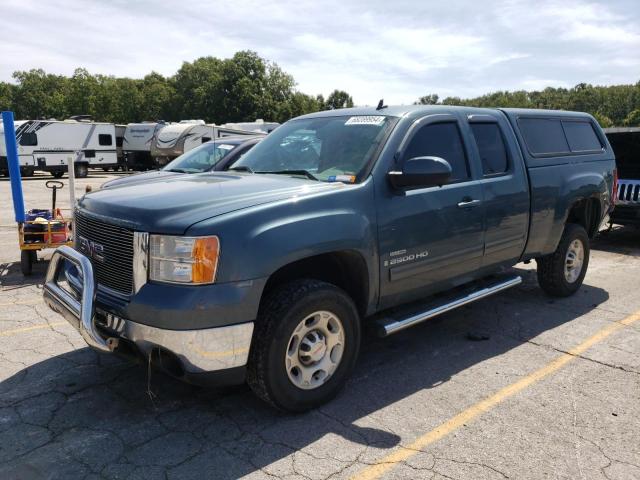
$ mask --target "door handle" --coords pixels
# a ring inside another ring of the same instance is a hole
[[[464,199],[456,205],[460,208],[470,208],[478,206],[481,202],[480,200],[476,199],[464,198],[466,199]]]

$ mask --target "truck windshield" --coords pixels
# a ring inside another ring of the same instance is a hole
[[[268,135],[265,139],[242,158],[232,168],[246,167],[246,171],[257,173],[278,173],[328,182],[339,181],[349,183],[354,183],[359,180],[368,163],[397,121],[396,117],[363,115],[359,116],[338,116],[293,120],[281,126]]]
[[[185,153],[166,165],[162,170],[173,171],[184,173],[198,173],[210,170],[212,168],[233,149],[238,145],[232,144],[226,144],[223,142],[208,142]]]

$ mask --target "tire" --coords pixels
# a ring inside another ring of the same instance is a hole
[[[582,226],[575,224],[567,224],[557,248],[553,254],[542,257],[536,259],[538,282],[543,291],[552,296],[559,297],[567,297],[575,293],[581,287],[588,268],[590,249],[588,234]],[[576,254],[576,244],[582,247],[582,262],[578,261],[580,256]],[[575,266],[578,262],[580,265],[579,269]]]
[[[316,407],[332,399],[342,388],[354,368],[360,348],[361,330],[358,312],[352,300],[343,290],[329,283],[309,279],[295,281],[278,288],[268,296],[261,307],[254,330],[247,371],[247,382],[256,395],[266,402],[279,409],[290,412],[302,412]],[[304,376],[299,369],[297,375],[293,375],[298,367],[291,367],[289,362],[294,356],[306,372],[313,372],[311,385],[302,386]],[[319,347],[315,352],[303,351],[308,337],[322,337],[322,331],[326,334],[324,339],[317,343]],[[322,358],[314,364],[311,354],[323,353]],[[318,329],[305,333],[300,328],[312,328],[316,322]],[[302,365],[303,354],[312,365],[308,367]],[[328,366],[328,373],[317,367],[324,364]],[[335,343],[328,351],[326,347],[329,342]],[[342,345],[337,339],[342,333]],[[297,376],[298,385],[293,382]],[[339,357],[334,363],[334,357]],[[326,328],[321,327],[326,323]]]
[[[110,168],[108,167],[102,167],[102,170],[105,172],[109,172]],[[117,168],[116,166],[116,170],[117,172]]]
[[[52,171],[50,172],[53,177],[57,179],[62,178],[65,172],[62,170],[55,170],[57,171]]]
[[[21,175],[24,177],[33,177],[35,172],[35,170],[31,167],[23,167],[25,168],[21,169]]]
[[[33,250],[21,250],[21,271],[24,276],[30,276],[32,273],[33,263],[37,262],[37,253]]]
[[[75,165],[75,176],[78,178],[86,178],[88,175],[88,168],[87,164],[83,163],[80,163]]]

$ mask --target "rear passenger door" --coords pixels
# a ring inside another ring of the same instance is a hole
[[[472,168],[470,153],[464,142],[459,117],[451,114],[436,114],[417,120],[409,131],[403,142],[398,160],[402,164],[413,157],[432,156],[444,158],[452,166],[452,176],[449,183],[440,187],[419,188],[400,192],[393,191],[389,185],[386,198],[378,203],[380,226],[379,233],[381,260],[381,304],[383,308],[423,297],[431,292],[446,289],[457,284],[463,283],[476,275],[481,265],[483,249],[483,215],[482,188],[477,179],[477,168]]]
[[[485,221],[484,253],[482,266],[488,268],[497,268],[503,265],[511,265],[518,260],[525,247],[527,236],[530,203],[526,176],[520,152],[506,119],[499,111],[494,114],[470,115],[467,118],[482,169],[482,193]]]

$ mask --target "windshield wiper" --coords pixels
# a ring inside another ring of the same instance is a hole
[[[247,166],[241,165],[242,166],[231,167],[226,170],[231,171],[241,171],[250,173],[254,173],[254,172],[251,168]]]
[[[254,173],[265,174],[275,174],[296,175],[301,175],[305,176],[309,179],[319,181],[319,179],[307,170],[302,169],[298,170],[291,170],[269,171],[260,171]]]
[[[165,170],[166,171],[178,173],[190,173],[187,170],[178,168],[174,168]]]

